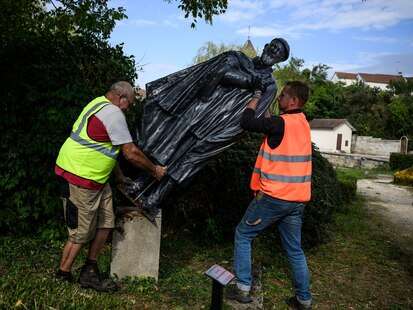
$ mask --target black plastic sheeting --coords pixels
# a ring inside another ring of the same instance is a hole
[[[252,60],[240,52],[231,51],[222,54],[205,62],[182,70],[147,84],[147,97],[141,122],[137,144],[153,161],[159,164],[168,166],[168,174],[159,182],[154,182],[153,178],[143,171],[135,181],[126,187],[128,195],[138,199],[144,208],[151,210],[159,208],[162,201],[174,186],[187,184],[195,174],[205,166],[207,161],[231,146],[243,131],[240,125],[241,116],[253,94],[258,79],[265,89],[257,107],[257,117],[261,116],[269,107],[277,91],[277,87],[272,74],[272,68],[261,65],[258,58]]]

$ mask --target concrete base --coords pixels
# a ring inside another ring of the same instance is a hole
[[[125,214],[117,220],[117,225],[123,233],[116,230],[113,234],[112,247],[111,275],[116,276],[120,279],[130,276],[133,277],[150,277],[158,279],[160,249],[161,229],[161,212],[156,219],[156,226],[137,211],[133,211]]]

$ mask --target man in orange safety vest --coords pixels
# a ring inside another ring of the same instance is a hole
[[[304,83],[299,81],[287,82],[278,98],[280,116],[255,118],[255,111],[261,95],[260,90],[256,90],[242,117],[241,126],[246,130],[266,134],[257,158],[251,180],[250,187],[256,194],[236,229],[234,247],[234,269],[237,281],[235,286],[227,292],[227,297],[243,303],[253,302],[250,293],[252,280],[251,271],[251,242],[260,233],[271,224],[276,223],[281,237],[282,244],[291,266],[295,292],[295,296],[290,298],[287,303],[297,309],[311,309],[311,294],[309,288],[309,273],[305,256],[301,246],[301,233],[302,219],[305,203],[309,201],[311,197],[312,149],[311,145],[310,128],[302,109],[307,101],[309,94],[308,86]]]

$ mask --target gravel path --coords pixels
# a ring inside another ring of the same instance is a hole
[[[393,180],[392,176],[384,175],[380,175],[375,179],[362,179],[357,181],[357,192],[366,198],[367,204],[370,210],[379,213],[385,220],[394,225],[394,229],[402,237],[413,238],[413,188],[410,187],[391,184]]]

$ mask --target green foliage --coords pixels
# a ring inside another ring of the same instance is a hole
[[[390,167],[393,171],[398,170],[403,170],[413,166],[413,154],[412,154],[390,153],[390,161],[389,163]]]
[[[241,46],[235,45],[229,45],[222,43],[219,45],[214,43],[210,41],[207,41],[202,47],[198,49],[197,55],[193,58],[193,64],[197,64],[208,60],[214,57],[227,51],[234,50],[241,50]]]
[[[216,263],[230,270],[233,254],[233,242],[221,242],[206,247],[194,241],[191,235],[185,231],[173,232],[166,231],[163,226],[162,233],[159,280],[156,284],[153,280],[130,278],[120,282],[121,289],[113,294],[104,294],[88,289],[81,289],[78,283],[70,284],[55,280],[54,273],[59,263],[63,242],[52,245],[33,236],[21,238],[0,236],[0,309],[187,309],[208,309],[211,293],[211,281],[202,273]],[[307,250],[306,254],[313,278],[311,290],[317,293],[317,305],[327,305],[331,308],[344,309],[363,309],[367,304],[373,309],[411,309],[413,290],[411,283],[411,254],[400,247],[400,241],[394,242],[386,233],[386,229],[394,230],[394,224],[388,227],[374,217],[360,201],[356,203],[349,206],[345,213],[338,213],[335,218],[334,237],[331,241],[312,250]],[[289,272],[288,262],[281,248],[272,235],[265,234],[254,241],[254,266],[262,266],[263,273],[261,279],[264,302],[264,308],[287,309],[283,299],[291,294],[291,276]],[[100,271],[107,271],[111,257],[110,248],[106,246],[99,258]],[[80,257],[76,261],[73,269],[74,277],[78,277],[80,267],[86,257],[86,251],[81,251]],[[406,242],[406,248],[412,244],[410,235]]]
[[[401,171],[397,171],[394,175],[394,183],[397,184],[412,186],[413,186],[413,165],[409,168],[405,169]]]
[[[344,182],[340,182],[337,177],[333,167],[316,149],[313,149],[313,161],[312,184],[312,198],[305,210],[303,229],[303,237],[304,243],[308,246],[313,246],[326,241],[329,237],[327,227],[331,224],[334,213],[343,210],[347,204],[355,197],[356,180],[349,180]]]
[[[1,146],[0,198],[2,202],[0,213],[0,231],[37,231],[38,225],[45,224],[51,225],[61,207],[59,202],[53,169],[59,148],[69,134],[72,124],[84,105],[93,98],[104,94],[111,83],[117,80],[127,80],[132,82],[136,76],[133,57],[125,56],[121,45],[110,46],[107,39],[117,20],[124,18],[123,8],[113,9],[107,7],[107,1],[96,0],[82,1],[61,1],[56,9],[46,10],[45,6],[52,2],[47,1],[7,0],[2,7],[0,23],[1,46],[0,53],[0,66],[4,68],[1,83],[3,98],[1,109],[2,114],[6,115],[0,125],[3,139]]]
[[[389,86],[390,90],[394,92],[397,95],[401,95],[410,96],[413,92],[413,79],[411,78],[407,78],[409,79],[402,79],[394,80],[390,81],[390,85]]]
[[[399,95],[392,98],[391,102],[389,105],[389,111],[390,113],[389,120],[386,127],[389,132],[394,136],[399,138],[403,136],[413,137],[413,118],[410,116],[413,115],[413,96],[409,95]]]
[[[227,0],[179,0],[178,8],[184,11],[186,19],[190,16],[193,18],[193,22],[191,23],[191,27],[194,28],[197,22],[197,18],[203,18],[208,23],[212,24],[212,19],[214,15],[218,15],[224,13],[227,7]],[[172,2],[172,0],[164,0],[168,2]]]
[[[309,77],[309,71],[301,71],[304,64],[304,60],[295,57],[291,57],[289,61],[286,65],[281,65],[277,64],[273,74],[275,78],[280,90],[284,86],[287,81],[297,80],[304,81],[308,81]]]
[[[312,69],[304,68],[304,60],[292,57],[287,64],[275,66],[274,75],[280,88],[289,80],[300,80],[305,82],[310,86],[311,92],[309,101],[305,107],[305,111],[309,119],[318,118],[346,118],[357,130],[357,134],[392,139],[399,139],[402,135],[413,137],[413,118],[409,117],[413,114],[413,79],[392,81],[388,91],[382,91],[378,88],[372,88],[362,83],[347,86],[327,80],[327,74],[328,66],[321,64],[312,67]]]

